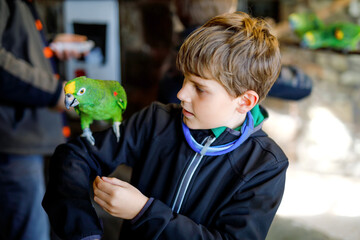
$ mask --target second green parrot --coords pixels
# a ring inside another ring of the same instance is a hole
[[[322,30],[320,32],[319,30],[309,31],[305,33],[302,40],[302,44],[306,47],[313,49],[322,48],[324,47],[347,51],[352,51],[359,50],[360,44],[360,26],[355,24],[347,23],[335,23],[327,26]]]
[[[83,76],[71,80],[67,82],[64,89],[65,93],[65,105],[67,109],[74,107],[75,111],[79,114],[81,126],[83,133],[81,136],[86,138],[94,146],[95,142],[90,129],[90,124],[95,120],[111,120],[113,124],[113,130],[119,142],[120,136],[120,126],[122,119],[122,115],[126,108],[127,104],[127,97],[124,89],[118,81],[93,79]]]
[[[301,40],[301,45],[312,49],[325,48],[331,48],[339,50],[348,51],[354,51],[360,49],[360,25],[347,22],[338,22],[325,25],[314,13],[308,12],[304,12],[302,13],[294,13],[289,15],[289,19],[290,25],[293,30]]]
[[[288,17],[291,29],[294,31],[299,38],[303,38],[304,34],[305,34],[309,31],[320,30],[324,28],[324,23],[317,17],[315,13],[309,12],[303,12],[299,13],[293,13],[288,16],[290,17]]]

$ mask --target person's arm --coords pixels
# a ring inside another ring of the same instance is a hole
[[[23,60],[17,58],[0,46],[0,100],[10,104],[18,104],[31,107],[39,107],[56,106],[62,90],[62,83],[56,80],[53,75],[39,68],[35,68]]]
[[[10,104],[18,104],[24,106],[37,107],[54,106],[59,98],[62,88],[62,84],[56,80],[52,73],[46,71],[41,68],[36,68],[29,63],[21,59],[15,57],[12,53],[8,51],[2,46],[2,42],[0,40],[0,101]],[[6,38],[4,32],[7,24],[10,19],[10,11],[5,1],[0,1],[0,39]],[[23,36],[19,36],[20,39]]]
[[[35,66],[30,62],[28,62],[18,57],[4,47],[1,40],[0,45],[0,102],[12,105],[19,105],[25,107],[55,107],[59,110],[65,110],[62,97],[63,93],[63,83],[57,80],[52,71],[44,66]],[[0,1],[0,39],[7,39],[6,38],[5,32],[8,21],[11,21],[10,12],[9,8],[5,1]],[[87,37],[86,36],[71,34],[58,34],[54,40],[55,41],[80,42],[86,41]],[[63,50],[64,51],[54,51],[55,55],[61,60],[66,60],[72,58],[77,58],[81,56],[80,52]],[[22,43],[20,39],[16,44],[28,44],[28,42],[24,39]],[[39,49],[39,58],[43,54],[42,49]],[[25,37],[19,35],[18,38],[23,38]],[[26,49],[25,45],[20,47]],[[28,46],[28,48],[32,48],[32,46]]]

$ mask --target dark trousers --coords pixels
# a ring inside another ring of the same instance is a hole
[[[47,216],[41,205],[41,203],[44,193],[44,161],[42,156],[34,155],[17,155],[0,153],[0,240],[50,240],[49,228],[49,224]]]

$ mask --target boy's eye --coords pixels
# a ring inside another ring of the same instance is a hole
[[[196,91],[201,93],[205,91],[204,90],[198,86],[196,85],[195,84]]]

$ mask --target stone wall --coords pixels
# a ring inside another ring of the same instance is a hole
[[[270,110],[270,119],[265,125],[265,129],[281,145],[293,164],[297,164],[306,169],[326,173],[332,173],[351,176],[360,176],[360,96],[359,92],[360,86],[360,54],[349,54],[327,50],[309,50],[294,46],[283,45],[281,49],[284,63],[294,65],[305,71],[313,79],[313,89],[310,96],[299,101],[286,101],[268,97],[264,104]]]

